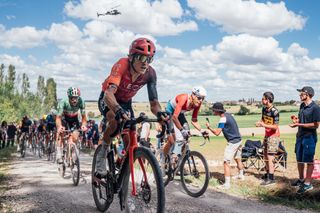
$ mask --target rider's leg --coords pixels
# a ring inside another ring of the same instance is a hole
[[[62,140],[64,136],[63,133],[59,133],[58,131],[57,136],[57,141],[56,148],[57,152],[56,155],[57,163],[62,163],[62,155],[63,147]]]
[[[97,173],[101,175],[101,176],[105,176],[107,174],[106,167],[106,156],[110,149],[110,146],[112,141],[112,137],[117,130],[118,128],[118,123],[115,119],[115,115],[113,111],[111,110],[109,110],[106,115],[107,121],[106,129],[103,135],[102,146],[102,147],[98,153],[97,156],[96,164],[97,166]]]

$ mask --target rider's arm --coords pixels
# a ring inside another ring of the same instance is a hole
[[[199,131],[201,132],[201,125],[199,123],[197,118],[199,110],[201,106],[201,103],[200,106],[194,109],[193,112],[192,116],[192,120],[191,122],[194,127]]]
[[[116,112],[121,108],[116,99],[114,94],[115,94],[117,89],[117,85],[113,84],[110,84],[108,88],[106,89],[104,98],[105,98],[106,103],[108,107],[109,108],[114,112]]]
[[[157,87],[156,86],[157,78],[154,70],[150,70],[151,73],[150,76],[149,80],[147,84],[148,95],[150,104],[150,108],[151,112],[155,115],[157,115],[157,113],[161,111],[161,107],[159,102],[158,101]]]

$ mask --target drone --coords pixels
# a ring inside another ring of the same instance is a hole
[[[110,8],[112,9],[104,13],[98,13],[97,11],[97,17],[101,16],[114,15],[119,15],[122,13],[118,10],[114,8],[116,8],[120,6],[121,5],[118,5],[116,6],[112,8]]]

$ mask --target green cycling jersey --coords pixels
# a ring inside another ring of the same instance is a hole
[[[63,116],[71,118],[79,116],[78,115],[78,111],[80,110],[81,115],[85,115],[86,114],[85,109],[85,103],[81,97],[80,96],[78,102],[76,106],[71,106],[70,103],[68,99],[64,99],[59,102],[58,107],[58,111],[57,115],[59,116]]]

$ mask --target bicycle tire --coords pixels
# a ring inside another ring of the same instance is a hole
[[[159,165],[156,158],[152,152],[148,149],[144,147],[137,147],[134,152],[134,163],[138,162],[137,166],[134,165],[135,171],[135,175],[136,189],[138,196],[131,195],[132,185],[129,180],[130,175],[129,164],[129,160],[127,160],[126,167],[123,171],[127,173],[124,174],[123,185],[122,189],[124,193],[124,202],[126,211],[133,212],[156,212],[160,213],[165,212],[165,191],[162,176]],[[140,167],[138,158],[144,159],[145,168],[147,172],[151,169],[154,174],[153,179],[149,176],[147,185],[144,181],[143,175],[141,173],[138,169]],[[158,198],[154,203],[155,206],[152,207],[148,205],[151,201],[154,195]],[[137,200],[138,205],[134,205],[132,200]],[[155,193],[151,190],[151,185],[155,185],[154,187]],[[142,179],[140,183],[138,176],[139,172]],[[151,167],[146,169],[146,167],[150,165]],[[142,195],[142,199],[138,198]],[[145,162],[148,161],[149,165]]]
[[[26,157],[25,156],[26,151],[25,148],[25,139],[23,138],[20,149],[20,153],[22,158]]]
[[[164,183],[165,188],[173,178],[174,173],[173,172],[172,167],[171,160],[169,155],[166,155],[165,160],[165,167],[164,169],[165,175],[162,176]],[[160,165],[161,167],[161,164]]]
[[[94,181],[94,177],[96,172],[96,164],[97,156],[101,149],[102,149],[102,145],[100,144],[96,149],[93,157],[91,174],[92,192],[95,204],[98,210],[102,212],[106,211],[110,206],[113,200],[113,192],[111,192],[112,194],[112,199],[110,200],[105,200],[102,198],[100,198],[101,190],[106,190],[106,194],[108,193],[106,188],[102,186],[100,185],[102,184],[96,185]]]
[[[204,194],[208,186],[209,182],[209,172],[208,165],[206,160],[202,154],[196,151],[190,151],[190,153],[184,157],[181,163],[180,172],[181,183],[183,188],[187,193],[189,195],[193,197],[198,197]],[[188,188],[195,185],[186,183],[188,182],[186,178],[187,177],[191,174],[193,176],[195,176],[194,180],[198,180],[200,183],[204,183],[203,184],[202,188],[201,186],[198,191],[194,191],[190,188]],[[195,157],[199,158],[203,166],[204,171],[205,173],[204,180],[200,180],[199,176],[200,172],[195,167],[190,170],[191,166],[195,166],[196,164],[194,159]],[[187,169],[189,169],[189,175],[185,170],[185,164],[187,164]],[[189,162],[192,161],[191,163]]]
[[[71,173],[74,187],[75,185],[76,187],[79,183],[80,177],[80,166],[79,155],[75,144],[73,144],[71,148]],[[76,171],[73,170],[76,169]]]

